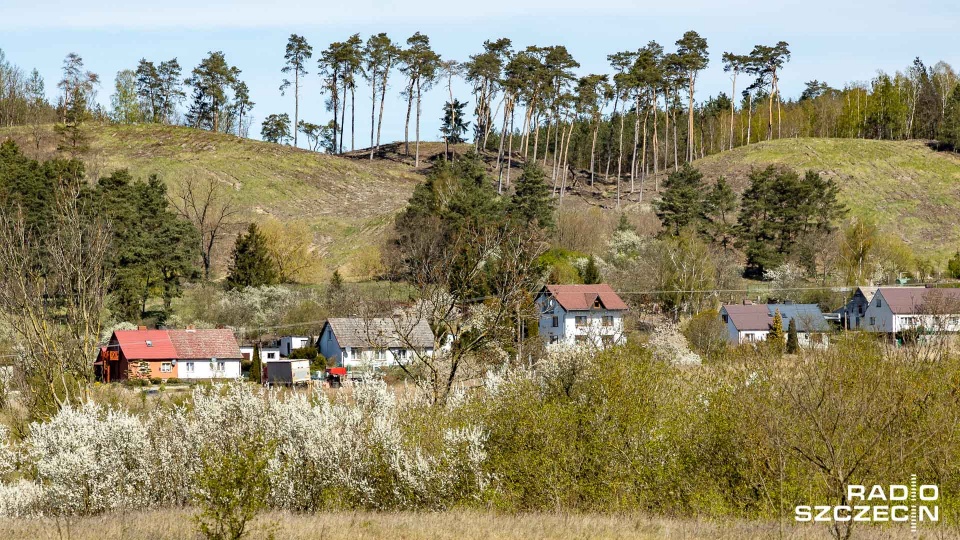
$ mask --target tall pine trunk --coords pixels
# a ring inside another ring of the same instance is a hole
[[[297,69],[294,70],[295,76],[295,112],[293,125],[294,143],[294,147],[298,147],[298,124],[299,86],[299,65],[297,65]],[[239,123],[242,126],[242,117]],[[242,128],[238,127],[238,132]]]
[[[692,162],[695,158],[694,143],[694,102],[695,80],[695,75],[691,74],[689,78],[688,114],[688,162]]]
[[[340,137],[339,153],[343,153],[344,142],[345,134],[345,116],[346,108],[347,86],[347,81],[348,80],[344,79],[342,94],[341,105]]]
[[[415,167],[419,167],[419,154],[420,132],[421,102],[422,97],[421,92],[421,86],[418,78],[416,92],[417,90],[416,109],[416,135],[415,158]]]
[[[639,119],[640,97],[640,93],[638,90],[635,100],[635,116],[634,135],[632,157],[631,162],[630,181],[631,179],[630,193],[635,192],[635,176],[637,164],[637,155],[639,139]]]
[[[413,99],[413,90],[414,80],[411,79],[407,89],[408,97],[408,104],[406,116],[405,126],[404,149],[404,154],[409,157],[409,128]]]
[[[639,201],[643,202],[643,193],[644,185],[647,169],[646,153],[647,145],[647,121],[649,117],[649,109],[647,109],[644,116],[643,125],[642,147],[641,152],[641,169],[640,173],[641,183]]]
[[[351,85],[350,92],[351,90],[351,152],[355,151],[355,115],[356,111],[355,106],[355,85]]]
[[[595,166],[596,144],[598,135],[599,127],[599,117],[594,122],[594,127],[592,137],[591,149],[590,164],[590,186],[594,186],[595,174]]]
[[[376,114],[376,109],[377,85],[378,85],[376,68],[372,69],[371,83],[371,116],[370,139],[370,159],[373,160],[373,152],[375,132]]]
[[[380,108],[377,123],[377,132],[375,146],[375,150],[379,151],[381,133],[383,114],[384,114],[385,100],[385,96],[387,85],[388,76],[390,68],[389,63],[384,69],[381,87],[381,93]],[[409,108],[408,110],[408,122],[409,120]],[[373,152],[371,152],[371,157],[373,156]]]
[[[730,132],[729,149],[733,151],[734,145],[734,127],[735,109],[736,81],[737,73],[735,70],[732,79],[731,107]]]

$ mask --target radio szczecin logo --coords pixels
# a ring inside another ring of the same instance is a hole
[[[887,486],[877,485],[869,486],[852,484],[847,486],[846,498],[847,504],[841,505],[798,505],[795,509],[795,520],[799,522],[893,522],[910,523],[911,529],[915,532],[919,522],[939,522],[939,487],[935,485],[918,485],[916,474],[911,476],[910,484],[892,484]]]

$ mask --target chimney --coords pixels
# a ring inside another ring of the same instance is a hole
[[[192,325],[188,325],[186,329],[187,332],[195,332],[196,330],[195,325],[191,324]]]
[[[138,326],[138,330],[141,331],[145,331],[147,330],[147,326],[146,326],[140,325],[142,326]]]
[[[753,304],[751,300],[747,299],[744,299],[743,301],[743,305],[751,305]]]

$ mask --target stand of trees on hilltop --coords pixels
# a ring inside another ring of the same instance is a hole
[[[418,161],[423,96],[441,86],[449,96],[443,114],[442,140],[454,143],[467,128],[479,150],[497,154],[500,181],[508,186],[513,157],[542,161],[555,181],[568,168],[585,170],[591,181],[614,178],[621,190],[642,193],[647,176],[713,153],[765,140],[798,137],[824,137],[937,140],[946,148],[960,147],[960,93],[956,71],[944,61],[928,66],[918,58],[903,70],[892,74],[880,72],[871,80],[834,86],[819,80],[808,81],[799,97],[782,96],[781,79],[789,75],[790,47],[788,43],[760,44],[747,51],[722,53],[720,63],[711,64],[708,40],[689,30],[669,48],[655,41],[608,55],[609,73],[581,74],[579,63],[566,47],[532,45],[520,48],[506,38],[484,41],[481,50],[462,61],[446,58],[432,48],[429,37],[419,32],[399,43],[383,32],[363,40],[358,33],[316,51],[303,35],[292,34],[284,48],[280,93],[292,95],[292,110],[267,113],[261,132],[266,141],[299,144],[301,134],[310,149],[338,153],[369,145],[371,159],[379,148],[387,95],[392,86],[405,100],[403,151]],[[247,137],[255,104],[239,69],[220,51],[213,51],[187,73],[175,58],[163,61],[141,59],[138,64],[116,74],[108,109],[95,102],[102,78],[84,68],[83,58],[73,52],[66,57],[56,99],[50,103],[43,79],[35,69],[29,74],[0,55],[0,125],[33,125],[55,121],[63,126],[64,147],[82,151],[81,136],[69,129],[89,119],[121,123],[168,122]],[[704,76],[717,77],[721,69],[730,81],[730,90],[697,102],[693,95]],[[301,119],[300,102],[323,98],[329,117],[321,119]],[[468,112],[453,91],[454,78],[468,82],[474,99]],[[317,76],[322,82],[320,94],[303,92],[305,78]],[[370,102],[357,104],[356,89],[364,83],[370,88]],[[369,130],[357,116],[369,104]]]

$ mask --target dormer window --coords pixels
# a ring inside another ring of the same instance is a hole
[[[594,302],[594,306],[592,306],[596,309],[600,309],[602,306],[599,296]]]

